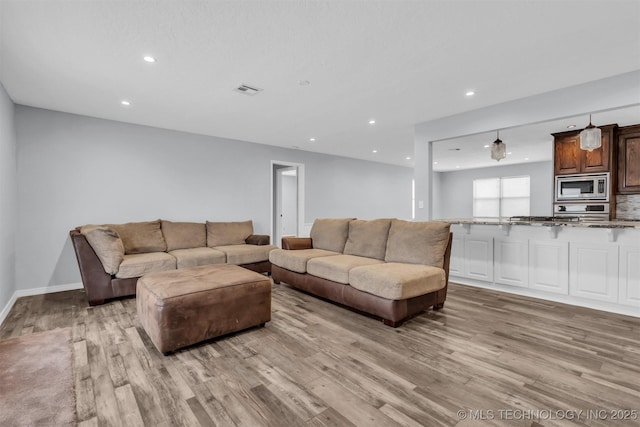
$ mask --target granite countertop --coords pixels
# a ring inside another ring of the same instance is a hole
[[[456,218],[450,219],[439,219],[452,224],[498,225],[516,225],[539,226],[548,227],[552,226],[567,227],[600,228],[633,228],[640,229],[640,220],[625,220],[595,221],[584,220],[576,221],[563,221],[558,219],[550,220],[511,220],[508,218]]]

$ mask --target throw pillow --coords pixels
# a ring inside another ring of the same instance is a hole
[[[120,265],[124,258],[124,246],[122,241],[115,230],[109,227],[94,225],[85,225],[80,228],[80,232],[84,235],[101,262],[106,273],[113,275],[117,273]]]
[[[205,223],[184,222],[173,222],[165,220],[162,220],[161,227],[167,246],[167,251],[182,249],[189,249],[193,248],[206,247],[206,227]]]
[[[155,252],[166,252],[167,246],[164,237],[162,233],[160,220],[145,222],[134,222],[123,224],[117,224],[107,225],[115,230],[122,240],[125,250],[125,254],[137,254]]]
[[[206,222],[207,242],[207,246],[210,247],[234,245],[246,244],[246,239],[253,234],[253,225],[251,220],[240,222]]]
[[[343,253],[348,236],[349,222],[354,218],[344,218],[340,219],[316,219],[310,232],[313,248],[326,250]]]
[[[391,224],[391,219],[377,219],[375,220],[354,220],[349,222],[348,238],[344,248],[344,254],[366,257],[380,260],[384,260],[385,256],[388,235]]]
[[[385,262],[401,262],[415,264],[423,264],[442,268],[444,263],[444,256],[449,238],[450,224],[446,222],[435,221],[417,222],[412,222],[393,219],[390,227],[385,258]]]

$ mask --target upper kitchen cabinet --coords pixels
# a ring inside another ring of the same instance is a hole
[[[618,137],[617,145],[618,155],[618,194],[640,194],[640,125],[634,125],[619,128],[617,133]]]
[[[555,175],[562,175],[586,173],[591,173],[610,172],[613,162],[613,155],[612,144],[614,132],[618,125],[599,126],[602,133],[602,146],[590,152],[585,150],[580,150],[579,131],[571,131],[551,134],[554,136],[554,169]]]

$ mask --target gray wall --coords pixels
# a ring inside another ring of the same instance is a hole
[[[1,83],[0,84],[0,313],[11,298],[15,290],[15,231],[17,224],[17,179],[16,166],[17,162],[16,145],[16,134],[14,124],[14,106],[12,102]]]
[[[18,144],[18,211],[19,215],[16,272],[17,290],[80,282],[80,277],[68,234],[73,227],[88,223],[141,221],[159,218],[192,221],[253,219],[256,233],[269,234],[271,160],[305,164],[305,222],[311,222],[317,217],[341,217],[352,216],[361,218],[394,217],[410,219],[412,169],[370,162],[141,126],[16,105],[16,121]]]
[[[473,180],[480,178],[519,176],[529,175],[531,188],[530,199],[530,215],[535,216],[552,216],[553,180],[553,163],[549,161],[511,165],[446,172],[434,172],[433,209],[434,218],[468,218],[473,216]]]

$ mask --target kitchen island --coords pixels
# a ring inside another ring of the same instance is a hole
[[[450,230],[454,233],[450,267],[450,281],[465,284],[633,316],[640,317],[640,221],[580,221],[567,219],[526,217],[522,218],[473,218],[443,219],[452,225]]]

